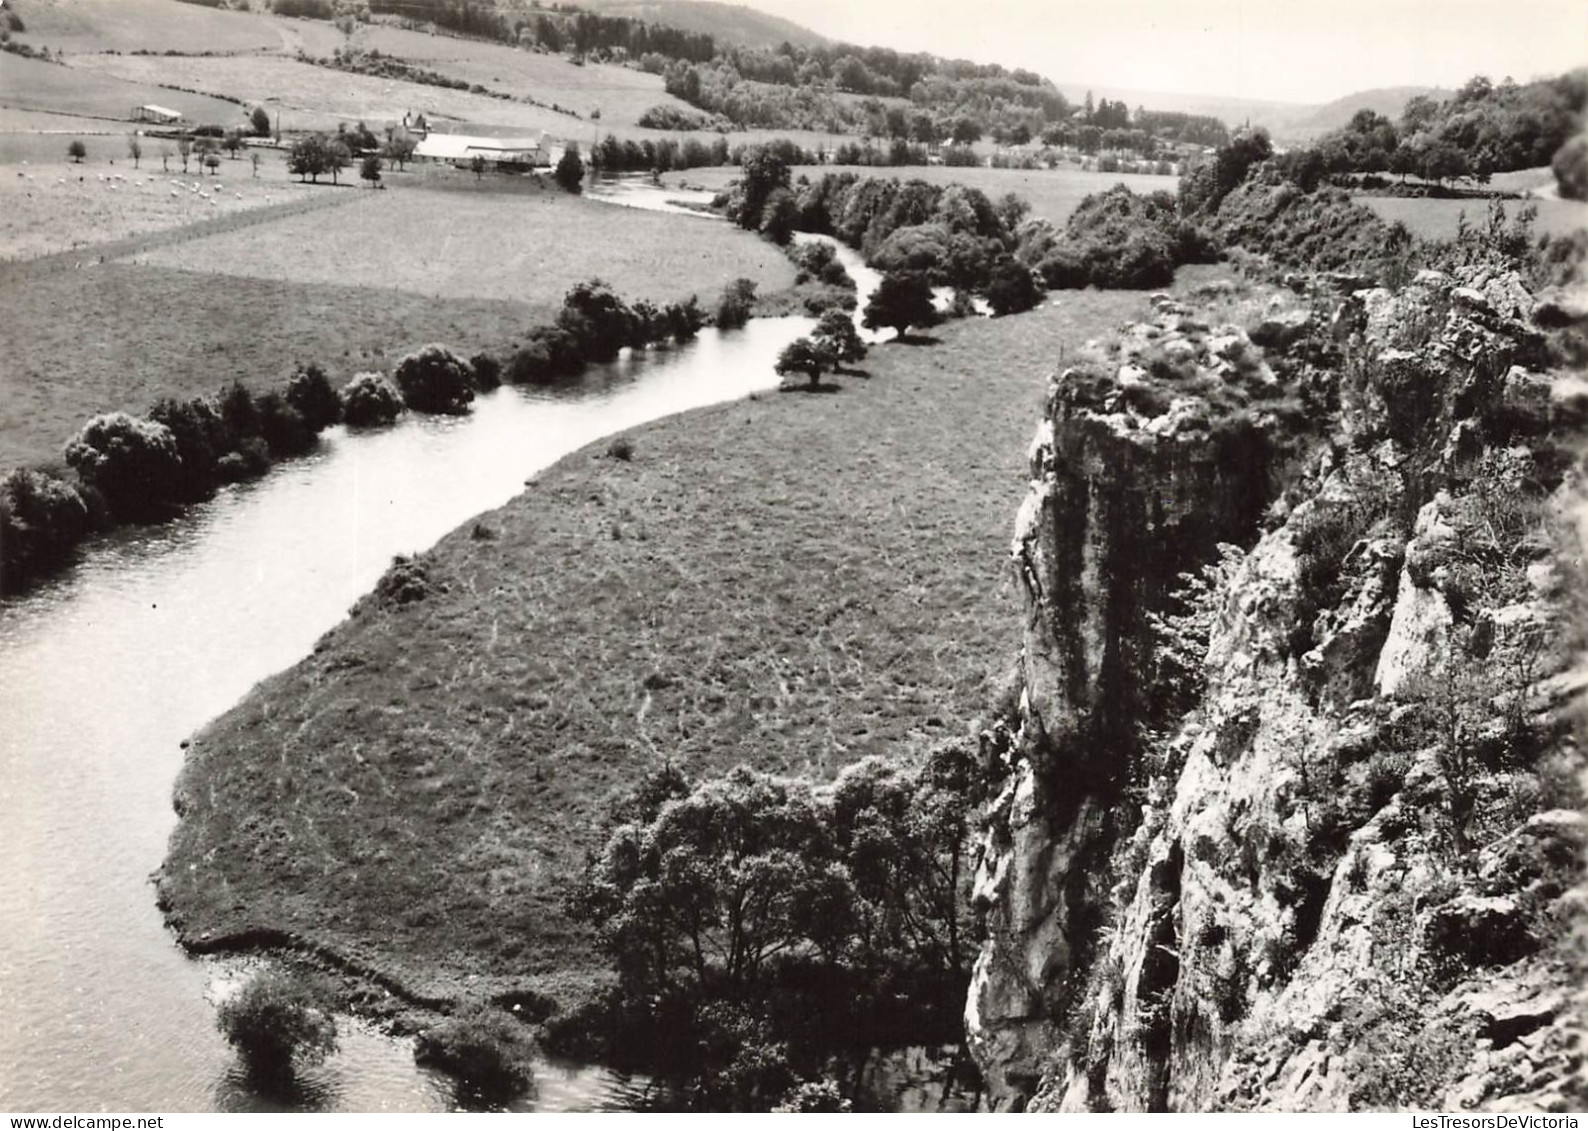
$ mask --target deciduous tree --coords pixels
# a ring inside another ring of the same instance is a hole
[[[578,193],[582,191],[582,183],[585,173],[585,167],[576,143],[569,142],[554,171],[554,179],[563,190],[570,193]]]
[[[775,371],[780,375],[802,373],[807,376],[811,388],[817,388],[822,373],[835,365],[837,360],[831,348],[825,343],[810,337],[801,337],[792,342],[782,350],[775,364]]]
[[[933,305],[931,289],[925,276],[917,272],[902,271],[885,274],[864,309],[863,324],[869,329],[892,327],[902,339],[911,326],[930,326],[936,323],[936,312]]]
[[[827,350],[833,359],[834,369],[840,364],[858,362],[866,356],[867,348],[860,336],[849,313],[839,309],[828,309],[822,315],[812,336],[813,341]]]

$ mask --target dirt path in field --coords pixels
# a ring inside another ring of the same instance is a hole
[[[203,238],[300,214],[348,204],[359,198],[359,191],[350,186],[344,189],[334,189],[308,198],[258,207],[161,231],[138,234],[29,259],[0,263],[0,284],[40,277],[124,258],[190,240]]]

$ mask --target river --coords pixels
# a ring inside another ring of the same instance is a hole
[[[421,551],[467,520],[512,498],[528,478],[571,451],[645,421],[773,387],[776,352],[813,324],[807,318],[775,318],[726,333],[706,331],[691,345],[630,355],[591,370],[577,386],[552,390],[505,388],[479,397],[465,418],[409,417],[379,432],[328,431],[313,454],[277,466],[262,480],[228,489],[165,526],[123,529],[90,542],[74,567],[0,607],[0,796],[5,816],[0,825],[0,1111],[154,1111],[258,1110],[271,1106],[240,1077],[234,1055],[214,1028],[213,998],[238,964],[186,957],[164,926],[150,884],[176,820],[170,800],[185,738],[242,698],[257,681],[298,661],[377,579],[395,554]],[[455,1106],[450,1078],[413,1065],[411,1042],[344,1021],[340,1052],[306,1076],[292,1107],[344,1111],[440,1111]],[[645,1103],[646,1083],[596,1066],[546,1062],[523,1110],[626,1110]],[[840,252],[858,276],[864,269],[846,248]]]

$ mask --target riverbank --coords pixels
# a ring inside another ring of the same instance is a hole
[[[631,432],[632,459],[600,443],[561,460],[515,501],[456,530],[410,569],[409,602],[369,596],[298,665],[266,681],[193,740],[176,794],[181,819],[160,879],[161,897],[179,937],[190,947],[263,930],[283,931],[390,977],[418,997],[538,995],[566,1008],[603,977],[592,938],[563,914],[563,889],[581,870],[606,802],[663,757],[697,777],[743,763],[823,779],[853,760],[957,736],[995,701],[1018,624],[1006,559],[1012,513],[1024,484],[1029,421],[1060,356],[1148,309],[1141,292],[1071,292],[1019,318],[957,322],[934,331],[935,344],[873,348],[864,376],[842,375],[829,395],[769,395],[661,421]],[[1202,270],[1182,272],[1181,289],[1209,278]]]

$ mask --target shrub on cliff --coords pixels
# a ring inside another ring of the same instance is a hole
[[[1181,214],[1187,216],[1217,211],[1225,197],[1246,179],[1250,170],[1272,156],[1272,147],[1267,131],[1259,129],[1239,132],[1226,143],[1218,147],[1211,159],[1194,163],[1187,168],[1180,178],[1178,205]]]
[[[329,992],[316,981],[277,970],[268,970],[255,975],[235,996],[222,1003],[217,1012],[216,1024],[228,1042],[241,1054],[251,1073],[260,1078],[273,1081],[289,1079],[297,1066],[316,1063],[338,1049],[337,1033]]]
[[[401,359],[394,370],[394,380],[405,404],[415,411],[448,415],[460,415],[467,412],[474,395],[472,374],[466,362],[444,346],[432,343]]]
[[[89,511],[81,496],[70,484],[35,470],[19,468],[0,480],[0,591],[10,591],[27,579],[42,573],[63,561],[89,529]]]
[[[1266,254],[1279,263],[1315,271],[1341,270],[1379,272],[1405,258],[1413,242],[1404,225],[1390,225],[1338,189],[1321,188],[1311,194],[1282,179],[1277,170],[1265,170],[1234,189],[1226,197],[1209,223],[1215,235],[1229,245],[1238,245],[1250,251]]]
[[[341,392],[343,418],[347,424],[354,427],[376,426],[391,422],[404,410],[401,395],[384,376],[378,373],[367,372],[356,375]]]
[[[511,1015],[484,1002],[466,1006],[452,1016],[419,1034],[415,1049],[415,1061],[422,1065],[434,1065],[458,1076],[466,1105],[478,1102],[493,1104],[508,1100],[528,1089],[534,1080],[532,1062],[537,1050],[535,1042],[523,1024]]]
[[[181,461],[172,432],[166,426],[118,412],[95,417],[65,446],[65,460],[83,480],[101,493],[114,517],[125,522],[161,518],[181,496]]]

